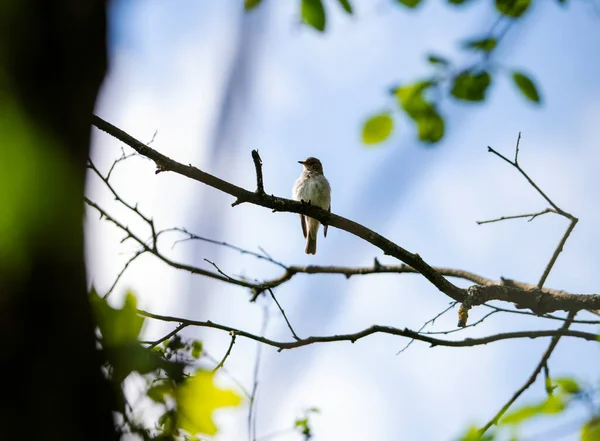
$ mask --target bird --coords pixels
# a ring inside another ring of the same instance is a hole
[[[293,199],[301,202],[310,204],[321,208],[325,210],[331,211],[331,187],[323,172],[323,166],[319,159],[312,157],[308,157],[305,161],[297,161],[303,165],[303,170],[300,176],[295,182],[293,189]],[[303,235],[306,239],[305,254],[316,254],[317,236],[320,222],[317,220],[304,215],[300,214]],[[324,237],[326,237],[328,226],[324,224]]]

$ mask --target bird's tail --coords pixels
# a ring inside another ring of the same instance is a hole
[[[317,239],[317,235],[320,223],[316,220],[311,218],[307,218],[308,228],[307,240],[305,250],[305,254],[316,254]]]

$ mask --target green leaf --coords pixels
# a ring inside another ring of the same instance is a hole
[[[122,309],[116,309],[112,307],[93,290],[90,295],[90,303],[95,314],[102,338],[101,342],[112,367],[112,378],[117,384],[122,382],[131,372],[135,371],[144,374],[160,369],[164,370],[175,379],[181,378],[183,374],[183,365],[165,361],[159,353],[141,345],[138,339],[145,319],[137,314],[137,301],[133,292],[127,292]]]
[[[448,0],[449,5],[450,4],[461,5],[471,0]]]
[[[440,115],[436,113],[433,113],[422,117],[417,120],[417,125],[419,137],[420,140],[429,143],[436,143],[443,137],[445,129],[444,121]]]
[[[481,51],[488,53],[492,51],[496,48],[497,44],[497,40],[494,38],[483,38],[485,39],[472,40],[466,41],[463,45],[465,48],[470,49]]]
[[[481,101],[485,99],[486,91],[491,82],[491,75],[487,72],[483,72],[476,74],[474,74],[468,71],[464,71],[455,78],[451,93],[457,99],[468,101]]]
[[[167,396],[172,396],[174,393],[174,389],[172,383],[168,381],[162,381],[157,384],[149,388],[146,394],[150,398],[154,401],[160,403],[165,404]]]
[[[348,14],[352,14],[353,12],[353,10],[349,0],[338,0],[338,1],[342,7]]]
[[[193,435],[200,433],[214,436],[217,432],[217,428],[212,419],[213,411],[220,408],[230,406],[238,406],[241,402],[241,398],[238,394],[231,390],[225,390],[216,388],[213,382],[214,377],[214,373],[210,371],[200,370],[193,375],[187,378],[184,381],[177,389],[175,394],[177,409],[177,426]]]
[[[421,0],[397,0],[397,2],[401,4],[410,8],[414,8],[420,4],[421,2]]]
[[[580,393],[582,389],[579,385],[574,379],[570,378],[560,378],[555,380],[555,382],[560,388],[564,393],[572,394],[576,394]]]
[[[364,123],[362,133],[362,139],[364,143],[369,145],[383,142],[389,137],[393,129],[393,120],[388,113],[382,113],[373,116]]]
[[[527,10],[531,4],[531,0],[496,0],[496,9],[502,14],[514,18],[518,18],[522,16]]]
[[[296,419],[295,422],[295,427],[306,427],[308,424],[308,418],[303,418],[301,419]]]
[[[322,0],[302,0],[301,7],[301,12],[302,20],[307,24],[319,31],[324,31],[326,26],[326,18],[325,11],[323,5]]]
[[[203,345],[201,341],[195,340],[194,340],[192,344],[191,356],[196,359],[197,359],[202,355],[203,349]]]
[[[244,0],[244,7],[246,11],[248,11],[256,7],[260,4],[262,0]]]
[[[501,421],[502,424],[518,424],[533,417],[545,414],[554,414],[562,412],[565,408],[565,403],[562,397],[554,395],[549,397],[543,402],[533,405],[525,406],[510,413],[504,416]]]
[[[589,421],[582,427],[581,432],[581,441],[600,441],[600,417],[595,417]]]
[[[527,99],[536,103],[540,103],[541,99],[538,91],[533,80],[521,72],[514,71],[512,75],[513,80],[518,88]]]
[[[436,106],[425,98],[424,92],[436,83],[429,81],[424,81],[397,88],[396,95],[402,108],[412,120],[416,123],[420,140],[429,143],[435,143],[442,139],[445,130],[444,121],[438,112]]]
[[[458,441],[493,441],[494,437],[493,433],[487,433],[482,435],[477,427],[471,426],[467,431]]]
[[[431,54],[429,55],[428,56],[428,61],[433,64],[444,65],[442,66],[447,66],[451,63],[445,58],[438,55]]]
[[[98,325],[103,338],[103,343],[109,346],[113,346],[138,340],[138,336],[141,330],[145,319],[137,314],[137,301],[135,295],[131,292],[127,292],[123,306],[120,310],[112,307],[93,290],[90,297],[90,302],[97,319]]]

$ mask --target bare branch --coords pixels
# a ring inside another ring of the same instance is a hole
[[[295,332],[290,323],[283,309],[277,300],[271,288],[268,289],[268,290],[272,298],[276,304],[281,313],[285,320],[289,329],[296,340],[300,340],[300,339]]]
[[[542,191],[539,187],[527,174],[520,166],[517,162],[510,161],[509,159],[492,148],[493,147],[488,146],[488,151],[494,154],[502,159],[517,169],[525,178],[529,183],[558,213],[570,219],[574,217],[560,208]],[[518,150],[518,143],[517,148]]]
[[[422,332],[425,327],[430,324],[434,324],[436,319],[437,319],[456,306],[457,302],[451,302],[451,304],[445,309],[441,312],[439,313],[431,319],[425,322],[417,332],[419,333]],[[411,339],[403,348],[396,353],[396,355],[398,355],[406,350],[415,340],[416,339]]]
[[[480,430],[480,434],[484,434],[492,425],[496,425],[500,419],[508,409],[520,396],[527,389],[533,384],[544,367],[562,336],[568,335],[568,329],[572,322],[577,312],[571,312],[568,318],[558,331],[558,333],[553,336],[550,344],[536,367],[531,375],[522,387],[514,393],[512,397],[509,400],[491,420]]]
[[[109,289],[102,298],[105,300],[110,296],[117,284],[120,279],[128,268],[131,263],[141,255],[147,251],[145,250],[142,250],[138,251],[126,262],[121,270],[115,279],[113,283]]]
[[[559,214],[558,211],[548,208],[540,212],[526,214],[507,216],[503,216],[499,218],[489,220],[479,221],[475,221],[479,225],[497,222],[505,220],[524,218],[529,218],[528,223],[537,217],[547,213],[555,213]]]
[[[148,348],[152,349],[153,348],[165,341],[169,339],[190,325],[183,323],[167,334],[159,339],[153,342],[144,342],[149,344]]]
[[[129,228],[118,221],[95,203],[87,198],[84,198],[85,203],[97,210],[102,216],[104,218],[115,225],[122,230],[127,233],[127,237],[135,241],[147,252],[155,256],[168,265],[191,273],[200,275],[230,283],[248,288],[256,289],[257,285],[228,278],[216,273],[192,266],[176,262],[166,257],[157,250],[150,247],[140,238],[132,232]]]
[[[565,244],[571,233],[575,227],[578,221],[578,218],[571,217],[570,222],[569,227],[568,227],[556,248],[539,281],[537,285],[540,289],[542,288],[559,255],[562,251]]]
[[[161,321],[186,323],[190,326],[197,326],[217,329],[229,332],[234,331],[237,335],[283,350],[296,348],[318,343],[345,341],[353,342],[376,333],[401,336],[429,343],[432,347],[436,346],[459,347],[469,347],[483,345],[499,341],[526,338],[532,339],[559,336],[568,336],[594,342],[598,342],[596,334],[573,330],[561,330],[520,331],[496,334],[479,338],[469,338],[462,340],[443,340],[424,335],[411,330],[379,325],[374,325],[356,333],[325,336],[315,336],[289,342],[282,342],[273,340],[241,330],[209,321],[198,321],[175,317],[155,314],[141,310],[137,310],[140,315]]]
[[[229,356],[231,352],[232,348],[235,343],[236,338],[237,334],[233,331],[230,332],[231,337],[231,341],[227,351],[226,352],[223,358],[219,363],[213,370],[213,372],[217,372],[219,369],[223,367],[225,362]]]

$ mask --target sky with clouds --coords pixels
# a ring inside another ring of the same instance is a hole
[[[266,191],[287,198],[301,169],[297,160],[319,156],[332,187],[332,211],[368,226],[434,265],[468,270],[486,276],[536,283],[566,226],[566,219],[550,216],[478,226],[476,220],[543,210],[547,204],[510,166],[487,152],[487,145],[512,156],[518,132],[522,132],[520,163],[557,204],[581,219],[545,285],[580,293],[598,292],[599,221],[600,105],[600,13],[591,1],[572,0],[566,8],[543,0],[510,32],[498,51],[504,66],[522,68],[536,77],[545,101],[540,108],[525,102],[506,77],[493,82],[485,104],[444,103],[448,134],[435,148],[418,144],[412,125],[400,118],[389,141],[367,149],[360,141],[361,124],[369,114],[394,108],[386,91],[395,84],[412,82],[431,72],[425,57],[430,51],[468,61],[458,42],[487,31],[496,18],[491,1],[480,1],[459,9],[431,0],[412,12],[388,0],[355,1],[355,14],[347,17],[334,1],[327,2],[328,30],[322,34],[300,24],[296,2],[264,1],[260,9],[244,16],[240,2],[113,0],[109,16],[111,66],[96,109],[97,114],[170,157],[252,190],[256,184],[250,151],[257,148],[262,156]],[[291,426],[307,407],[321,408],[313,423],[315,440],[453,440],[470,424],[484,424],[528,377],[549,342],[540,340],[503,342],[475,348],[430,348],[418,342],[397,356],[406,340],[375,335],[354,343],[316,345],[285,352],[263,347],[257,407],[257,437]],[[297,216],[246,205],[231,208],[232,197],[170,173],[155,175],[153,163],[136,157],[119,164],[112,179],[120,194],[155,219],[158,229],[181,225],[196,233],[258,252],[259,246],[284,264],[359,266],[395,262],[370,245],[332,227],[325,241],[320,236],[317,256],[306,256]],[[299,275],[275,292],[300,337],[355,332],[373,324],[417,328],[448,306],[449,299],[415,274],[355,277]],[[269,299],[250,304],[247,290],[176,271],[149,255],[135,262],[118,284],[117,294],[133,288],[144,310],[221,323],[259,333],[265,306],[269,309],[268,337],[290,341],[289,329]],[[90,212],[86,222],[89,279],[99,291],[108,289],[133,249],[116,229]],[[163,250],[175,259],[213,270],[206,258],[228,273],[264,280],[281,274],[278,267],[209,243],[186,242],[171,249],[172,235]],[[597,384],[600,352],[592,343],[561,341],[549,365],[553,375],[573,375],[589,384]],[[487,335],[510,330],[559,327],[555,322],[496,315],[477,327],[457,334],[456,338]],[[225,368],[249,389],[252,384],[256,343],[238,339]],[[110,194],[90,175],[87,195],[141,233],[145,226],[112,201]],[[247,439],[246,408],[218,413],[222,440]],[[92,158],[104,172],[121,153],[120,143],[95,130]],[[185,335],[203,339],[207,352],[219,359],[230,344],[227,333],[195,329]],[[454,328],[457,314],[452,311],[435,322],[434,331]],[[145,329],[149,339],[167,333],[172,327],[151,322]],[[577,430],[556,430],[548,440],[578,440]],[[521,398],[525,402],[544,396],[543,385],[537,384]],[[585,421],[582,411],[556,426]],[[275,439],[298,440],[300,436],[291,432]],[[539,424],[530,429],[533,436],[549,426]],[[232,381],[224,373],[218,381],[231,387]],[[471,312],[474,319],[487,312],[480,308]]]

